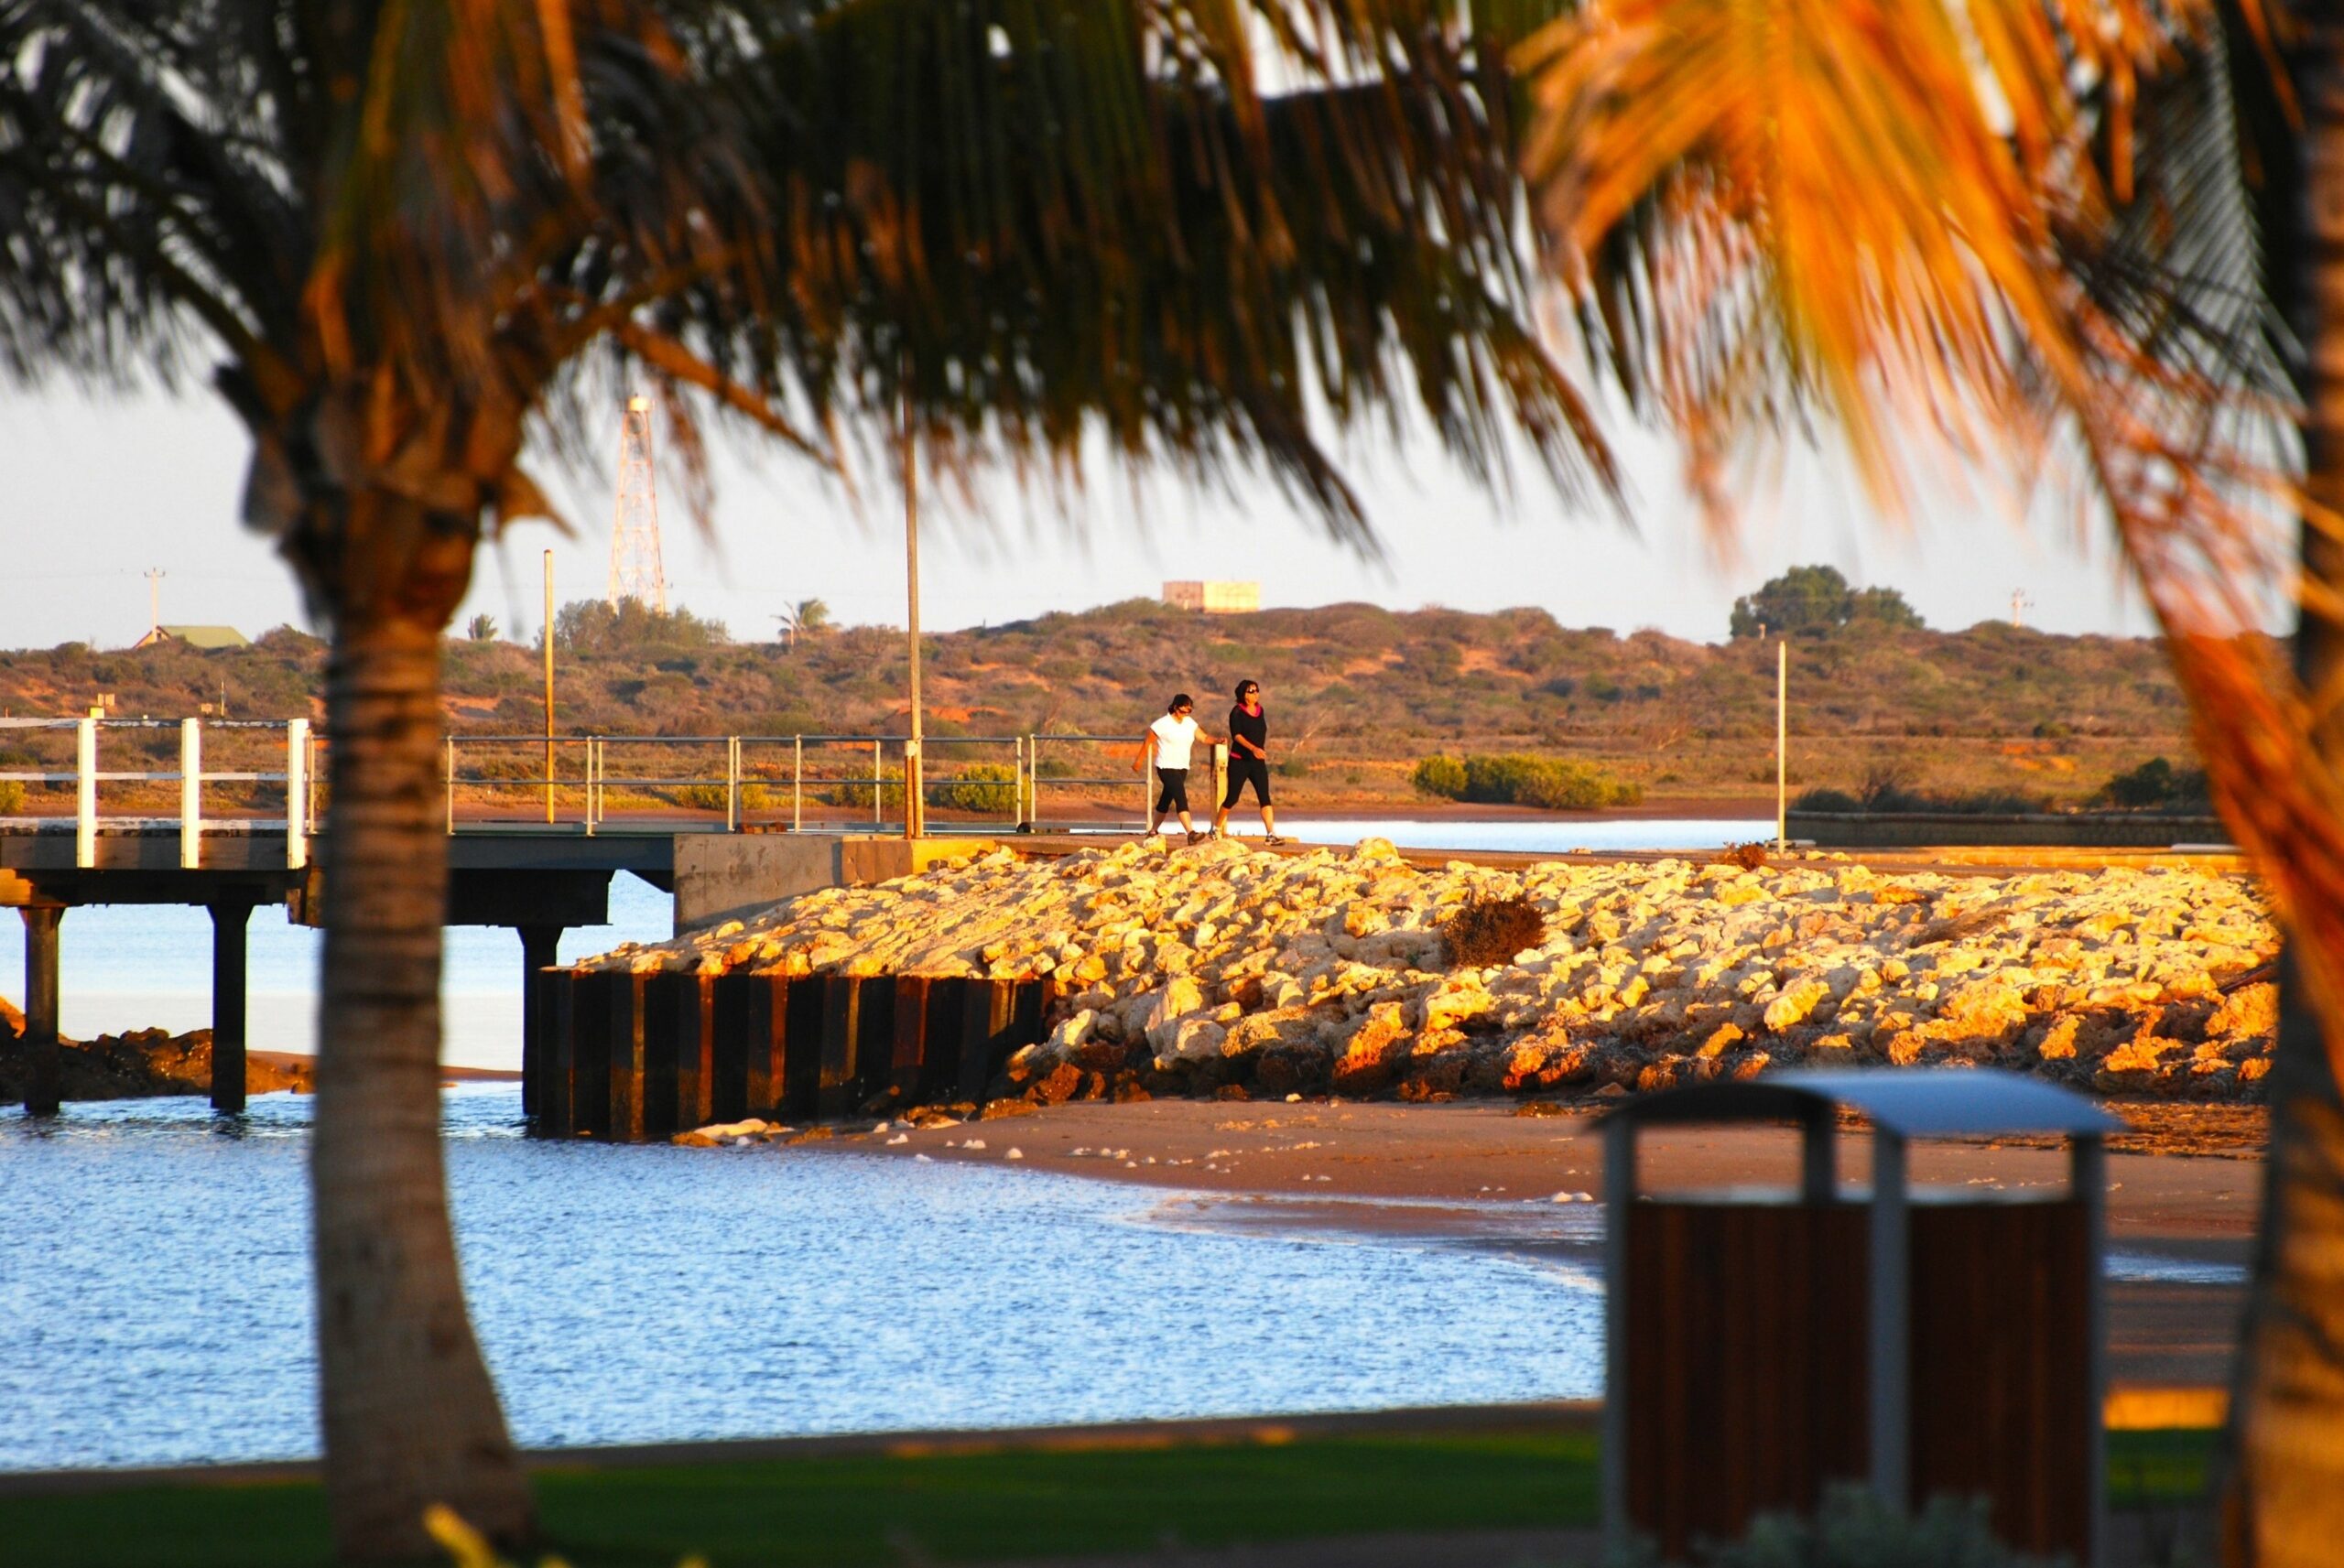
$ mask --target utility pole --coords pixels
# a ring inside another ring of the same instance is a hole
[[[556,821],[555,781],[555,756],[554,620],[554,552],[549,548],[543,553],[544,599],[543,654],[544,705],[546,742],[545,767],[546,784],[545,818],[549,825]]]
[[[923,722],[922,715],[917,457],[910,422],[908,388],[899,395],[906,546],[909,654],[909,730],[905,754],[906,838],[915,841],[924,835]]]
[[[2024,611],[2033,607],[2033,602],[2022,588],[2012,590],[2010,623],[2014,628],[2024,627]]]
[[[144,574],[148,581],[150,588],[150,636],[159,632],[159,582],[167,575],[161,568],[151,568]]]
[[[1786,853],[1786,701],[1788,638],[1777,640],[1778,657],[1777,722],[1777,854]]]

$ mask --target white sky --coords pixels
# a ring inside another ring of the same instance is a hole
[[[1766,493],[1752,496],[1739,562],[1714,560],[1668,448],[1633,432],[1622,444],[1637,498],[1633,532],[1609,517],[1568,515],[1537,475],[1520,470],[1511,505],[1479,492],[1425,440],[1353,455],[1349,466],[1387,546],[1384,563],[1360,560],[1254,482],[1244,504],[1155,477],[1134,487],[1103,468],[1065,522],[1045,503],[1028,506],[1005,481],[987,491],[988,528],[960,508],[932,505],[923,535],[924,622],[934,630],[999,622],[1156,593],[1166,577],[1256,579],[1272,607],[1368,600],[1395,608],[1543,606],[1566,626],[1656,627],[1681,637],[1721,640],[1731,599],[1791,563],[1829,561],[1856,581],[1901,589],[1933,625],[1950,629],[2007,615],[2014,587],[2031,597],[2028,623],[2063,632],[2146,633],[2138,596],[2123,589],[2104,540],[2079,551],[2064,512],[2021,530],[1990,504],[1940,497],[1912,528],[1883,523],[1835,461],[1801,455]],[[207,392],[97,401],[65,390],[0,392],[0,503],[8,567],[0,579],[0,646],[127,645],[147,627],[147,568],[161,568],[164,622],[232,623],[252,635],[302,616],[288,577],[267,546],[234,521],[246,450],[240,427]],[[738,638],[769,638],[784,604],[820,596],[842,622],[903,623],[901,517],[892,491],[867,489],[863,514],[799,460],[719,445],[716,522],[711,537],[696,533],[664,461],[662,521],[671,601],[725,621]],[[483,554],[463,616],[481,611],[529,637],[540,621],[540,550],[552,545],[560,601],[601,595],[605,582],[619,414],[613,408],[604,469],[569,501],[576,538],[531,524]]]

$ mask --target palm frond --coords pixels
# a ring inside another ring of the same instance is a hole
[[[2027,461],[2079,468],[2090,503],[2111,522],[2167,638],[2225,817],[2268,874],[2329,1020],[2344,1022],[2344,784],[2316,738],[2340,694],[2308,690],[2263,629],[2296,579],[2291,522],[2321,551],[2344,534],[2336,503],[2296,483],[2288,421],[2294,349],[2273,307],[2273,273],[2295,255],[2286,83],[2267,79],[2271,23],[2257,0],[2196,0],[2161,8],[2046,0],[1610,0],[1542,31],[1517,51],[1541,107],[1531,152],[1555,265],[1574,286],[1622,378],[1693,442],[1697,467],[1814,420],[1846,434],[1876,494],[1893,502],[1931,450],[1972,466]],[[2344,607],[2307,590],[2299,607],[2306,619],[2344,621]],[[1724,526],[1731,509],[1721,486],[1710,491]]]

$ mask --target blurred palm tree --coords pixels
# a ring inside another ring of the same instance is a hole
[[[950,473],[996,460],[1068,483],[1098,451],[1209,481],[1265,471],[1346,541],[1368,543],[1365,514],[1321,438],[1420,416],[1472,474],[1494,479],[1514,430],[1570,493],[1609,489],[1609,460],[1531,325],[1503,66],[1436,0],[0,0],[0,364],[19,380],[209,382],[252,437],[244,521],[275,539],[331,638],[321,1048],[311,1162],[323,1433],[337,1547],[347,1557],[422,1554],[424,1506],[441,1502],[501,1541],[530,1531],[529,1496],[468,1320],[450,1238],[437,1127],[444,845],[434,789],[441,639],[484,534],[547,508],[526,459],[582,460],[609,401],[639,380],[664,404],[702,500],[701,416],[753,428],[831,469],[888,462],[899,402],[930,462]]]
[[[1536,30],[1516,54],[1539,105],[1528,152],[1552,262],[1574,287],[1590,340],[1649,410],[1686,437],[1695,481],[1728,529],[1735,467],[1783,431],[1835,428],[1878,495],[1894,505],[1937,481],[2066,489],[2082,523],[2106,518],[2163,626],[2222,812],[2267,879],[2288,934],[2264,1212],[2237,1386],[2225,1517],[2231,1562],[2331,1563],[2344,1528],[2344,18],[2335,6],[2255,0],[1601,0]],[[2298,609],[2293,655],[2271,636],[2292,591]]]
[[[780,616],[787,639],[787,645],[793,649],[798,634],[817,634],[831,625],[831,613],[826,602],[818,597],[800,600]]]

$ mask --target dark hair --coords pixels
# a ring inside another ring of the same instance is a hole
[[[1189,694],[1184,692],[1175,693],[1167,708],[1167,712],[1172,712],[1185,707],[1193,708],[1193,701]]]
[[[1258,690],[1258,683],[1251,680],[1243,680],[1237,685],[1232,694],[1235,698],[1242,701],[1248,690]]]

